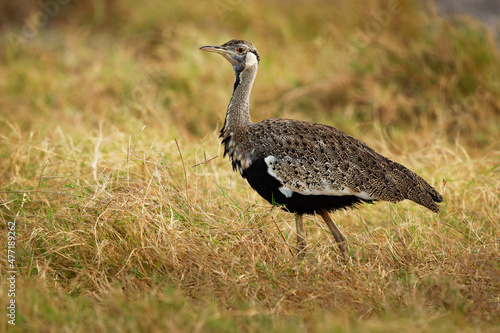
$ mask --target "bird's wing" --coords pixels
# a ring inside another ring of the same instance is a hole
[[[253,137],[246,141],[253,145],[254,158],[262,158],[266,164],[268,173],[282,183],[280,190],[287,198],[296,193],[307,195],[355,196],[365,200],[382,200],[394,202],[410,199],[434,211],[439,210],[433,201],[441,201],[442,197],[420,177],[405,167],[382,156],[360,141],[332,127],[322,125],[283,119],[270,119],[256,124],[257,128],[251,131]]]

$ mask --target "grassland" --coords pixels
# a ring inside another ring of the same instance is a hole
[[[8,325],[6,306],[0,316],[1,328],[14,332],[168,332],[305,332],[498,332],[500,325],[500,56],[493,37],[478,23],[466,18],[445,20],[413,1],[297,2],[219,1],[191,4],[150,0],[145,2],[71,2],[48,9],[35,2],[2,10],[0,41],[0,189],[1,239],[7,243],[7,221],[16,221],[16,326]],[[335,213],[334,218],[350,241],[351,265],[342,261],[325,226],[314,216],[307,220],[309,251],[302,261],[294,256],[295,233],[292,215],[272,208],[255,194],[222,157],[218,134],[231,93],[233,72],[222,58],[198,51],[199,46],[219,44],[236,37],[253,41],[262,57],[251,105],[254,122],[267,117],[287,117],[325,123],[346,131],[423,176],[446,197],[438,215],[411,203],[365,205],[359,210]],[[9,301],[7,244],[0,259],[2,303]]]

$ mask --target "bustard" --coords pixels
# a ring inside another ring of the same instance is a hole
[[[384,201],[394,202],[409,199],[435,212],[440,211],[435,202],[442,202],[442,196],[422,178],[405,167],[382,156],[362,142],[335,128],[321,124],[285,119],[267,119],[257,123],[251,121],[249,110],[249,99],[260,59],[258,52],[251,42],[243,40],[231,40],[220,46],[202,46],[201,50],[220,54],[231,63],[236,76],[231,99],[228,106],[224,124],[220,134],[224,148],[224,156],[228,155],[234,171],[238,170],[243,178],[265,199],[272,204],[277,204],[286,210],[295,214],[297,234],[297,251],[300,256],[306,245],[306,234],[303,222],[303,215],[317,213],[323,218],[334,237],[343,255],[347,258],[347,244],[345,238],[328,214],[338,209],[352,207],[365,202]]]

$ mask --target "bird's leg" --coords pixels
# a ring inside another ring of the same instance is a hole
[[[347,251],[348,248],[346,239],[345,238],[334,222],[331,218],[327,210],[323,209],[319,211],[319,215],[321,216],[328,226],[337,243],[337,244],[345,259],[347,259],[348,258]]]
[[[303,214],[296,213],[295,216],[296,220],[297,238],[297,252],[298,256],[303,256],[303,250],[305,249],[306,245],[306,234],[303,222]]]

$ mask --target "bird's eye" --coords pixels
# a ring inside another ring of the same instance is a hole
[[[238,49],[237,47],[237,52],[239,53],[243,53],[244,52],[244,48],[243,47],[239,47]]]

